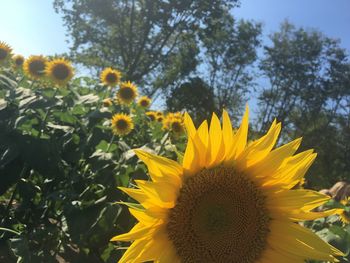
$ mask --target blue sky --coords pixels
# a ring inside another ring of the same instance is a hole
[[[277,30],[281,22],[287,18],[291,22],[299,26],[318,29],[331,37],[341,39],[341,46],[350,50],[350,0],[270,0],[242,0],[241,7],[235,10],[234,13],[238,18],[251,19],[264,23],[264,35],[267,35]],[[0,41],[5,41],[13,47],[15,53],[19,53],[27,56],[34,54],[52,55],[68,51],[68,46],[66,32],[61,17],[53,11],[52,1],[48,0],[0,0],[0,10],[7,10],[1,14],[0,19],[1,28],[0,31]]]
[[[342,47],[350,51],[350,0],[335,0],[331,1],[327,0],[242,0],[241,7],[235,10],[234,13],[238,18],[251,19],[263,23],[264,36],[268,35],[278,30],[281,22],[287,19],[293,24],[308,29],[316,29],[322,32],[329,37],[340,39]]]

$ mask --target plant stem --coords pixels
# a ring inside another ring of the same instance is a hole
[[[114,140],[115,136],[114,133],[110,141],[107,149],[106,152],[109,152],[111,146]]]
[[[46,111],[46,112],[42,121],[41,125],[37,138],[40,138],[44,130],[45,125],[50,111],[51,110],[50,106]],[[57,96],[58,88],[56,88],[54,94],[53,93],[53,98],[55,98],[56,94]]]
[[[11,195],[10,199],[8,203],[5,211],[5,215],[1,222],[1,224],[5,224],[6,221],[9,215],[9,211],[12,205],[12,203],[14,199],[18,189],[18,183],[16,183],[15,187]],[[22,179],[27,172],[28,168],[28,166],[25,162],[24,165],[20,174],[19,179],[20,180]]]

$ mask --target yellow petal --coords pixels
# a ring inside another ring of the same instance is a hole
[[[186,148],[183,160],[183,167],[185,175],[192,175],[196,173],[199,169],[199,163],[200,159],[198,158],[199,156],[199,154],[196,147],[195,146],[191,137],[188,137],[187,147]]]
[[[127,233],[125,233],[114,237],[109,241],[131,241],[133,240],[145,238],[145,237],[150,236],[154,233],[159,226],[161,224],[148,225],[146,226],[140,223],[138,223]]]
[[[225,163],[228,164],[232,164],[233,160],[234,160],[242,153],[246,146],[247,141],[249,116],[249,109],[247,104],[246,107],[245,113],[242,120],[240,128],[238,129],[237,133],[234,134],[231,152],[228,156],[225,157]]]
[[[273,185],[280,185],[284,188],[289,189],[293,187],[298,183],[299,183],[304,176],[307,171],[314,161],[317,155],[310,150],[301,153],[289,158],[285,162],[285,166],[283,163],[279,170],[275,173],[271,179],[266,181],[265,186]]]
[[[299,138],[272,151],[263,159],[259,162],[255,164],[247,169],[247,172],[259,177],[270,177],[274,174],[277,169],[281,167],[285,160],[290,157],[296,152],[299,147],[301,143],[301,138]]]
[[[209,168],[216,165],[218,161],[222,160],[222,159],[224,155],[224,150],[223,148],[224,146],[222,142],[222,133],[221,128],[220,121],[216,114],[214,113],[213,113],[210,125],[209,133],[210,147],[210,155],[208,168]]]
[[[303,258],[308,259],[323,260],[333,262],[338,262],[334,256],[339,255],[339,256],[344,254],[338,250],[325,242],[319,237],[311,231],[295,223],[278,221],[273,221],[270,228],[271,232],[268,238],[269,245],[273,248],[278,251],[282,251],[291,255],[305,257]]]
[[[142,190],[138,189],[128,188],[122,187],[118,187],[118,188],[127,194],[132,198],[139,202],[143,207],[148,208],[153,206],[157,206],[157,203],[159,202],[153,203],[152,201]]]
[[[192,120],[190,116],[187,112],[185,112],[184,117],[184,122],[187,133],[189,137],[194,138],[195,134],[196,134],[196,130]]]
[[[298,189],[294,190],[288,190],[276,193],[273,195],[271,195],[266,199],[267,205],[271,210],[275,209],[280,210],[287,210],[287,211],[304,209],[304,207],[308,207],[312,209],[321,205],[328,201],[329,201],[330,197],[315,191],[302,189]]]
[[[151,202],[156,204],[160,207],[165,208],[170,208],[174,207],[178,192],[179,188],[178,188],[171,184],[163,182],[152,182],[141,180],[135,180],[135,181],[137,185],[149,198]]]
[[[223,132],[222,130],[223,135],[223,139],[225,147],[225,157],[229,155],[229,154],[232,150],[233,138],[233,133],[232,126],[229,115],[228,114],[226,110],[223,110],[223,116],[222,114],[223,124]]]
[[[147,166],[149,170],[150,175],[153,181],[158,182],[156,181],[172,183],[178,186],[181,185],[181,177],[183,173],[182,167],[177,162],[170,159],[155,155],[148,152],[137,149],[133,151],[137,154],[137,155]]]
[[[281,123],[276,124],[276,121],[274,121],[266,135],[257,140],[253,142],[246,148],[237,161],[241,170],[245,169],[257,163],[265,158],[270,152],[274,146],[276,142],[281,129]]]

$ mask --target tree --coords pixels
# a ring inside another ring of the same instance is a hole
[[[124,79],[129,79],[139,84],[145,94],[155,97],[159,95],[167,96],[183,84],[187,83],[196,78],[201,78],[212,91],[215,97],[217,107],[228,109],[233,116],[237,116],[247,95],[252,88],[253,80],[252,66],[257,58],[256,49],[260,44],[261,25],[257,23],[233,19],[233,8],[238,5],[238,0],[191,1],[131,0],[120,1],[114,0],[55,0],[54,5],[57,12],[61,12],[72,39],[71,55],[75,61],[97,71],[106,66],[119,67],[124,74]],[[177,108],[184,109],[188,107]]]
[[[348,61],[348,56],[345,50],[339,47],[339,42],[325,36],[315,30],[307,31],[301,28],[296,28],[286,21],[281,27],[280,31],[275,33],[271,37],[272,45],[264,47],[265,55],[261,62],[260,67],[268,82],[269,86],[261,91],[259,96],[261,130],[267,130],[267,125],[275,117],[282,122],[288,135],[286,139],[303,136],[303,148],[314,148],[318,154],[317,160],[311,171],[309,179],[311,185],[318,185],[329,186],[339,179],[350,179],[348,155],[349,145],[349,118],[350,78],[350,65]]]
[[[112,66],[120,68],[124,74],[125,78],[148,86],[146,93],[153,94],[157,89],[174,81],[177,77],[188,75],[197,65],[196,57],[199,51],[196,37],[199,29],[206,26],[207,18],[219,19],[221,14],[230,10],[237,4],[237,0],[208,0],[204,1],[197,0],[193,1],[183,0],[168,1],[154,0],[127,0],[123,1],[113,0],[54,0],[54,6],[57,12],[61,12],[66,25],[72,38],[71,56],[79,63],[97,70],[107,66]]]
[[[239,20],[235,20],[230,13],[223,13],[220,19],[207,18],[207,27],[201,29],[199,34],[201,42],[201,46],[200,59],[202,62],[193,77],[189,79],[185,83],[181,82],[171,88],[170,96],[168,96],[167,103],[169,110],[186,110],[192,112],[193,115],[198,115],[198,119],[208,119],[212,112],[218,112],[224,108],[228,110],[233,118],[237,118],[240,115],[243,104],[247,101],[246,95],[253,91],[254,85],[254,78],[253,65],[257,58],[257,48],[260,44],[261,25],[247,21]],[[203,94],[195,94],[199,87],[206,87]],[[210,90],[212,98],[209,105],[207,99],[207,90]],[[185,87],[194,86],[192,91],[185,89],[183,83]],[[175,94],[182,99],[176,99]],[[200,85],[198,81],[192,81],[200,79]],[[181,96],[181,92],[186,92]]]
[[[200,78],[196,77],[191,79],[187,82],[183,83],[171,91],[171,95],[167,97],[166,101],[167,109],[174,112],[179,111],[186,110],[192,117],[196,125],[198,125],[204,120],[209,118],[211,113],[215,112],[219,113],[219,110],[215,101],[215,97],[212,89]]]

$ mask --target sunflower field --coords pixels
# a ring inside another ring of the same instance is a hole
[[[233,127],[228,112],[222,109],[222,116],[212,115],[211,119],[196,126],[187,112],[165,112],[155,107],[149,97],[143,95],[137,85],[125,78],[121,69],[109,67],[100,72],[99,77],[75,75],[73,64],[67,58],[57,57],[31,56],[27,58],[13,54],[9,44],[0,41],[0,258],[0,262],[162,262],[292,262],[350,262],[350,199],[333,200],[326,194],[303,188],[304,177],[317,155],[312,150],[298,151],[302,139],[277,143],[282,124],[275,120],[264,135],[248,127],[250,110],[247,105],[240,124]]]

